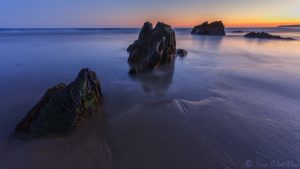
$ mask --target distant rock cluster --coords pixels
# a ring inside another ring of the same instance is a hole
[[[287,38],[279,36],[268,34],[270,33],[260,32],[251,32],[249,33],[248,33],[244,36],[247,38],[251,38],[266,39],[271,39],[286,40],[296,40],[292,38]]]
[[[230,32],[232,33],[244,33],[244,31],[240,31],[239,30],[235,31]]]
[[[216,21],[211,23],[205,22],[200,25],[196,26],[193,28],[191,33],[193,34],[202,35],[215,35],[224,36],[225,34],[225,27],[223,23],[221,22],[223,21]]]

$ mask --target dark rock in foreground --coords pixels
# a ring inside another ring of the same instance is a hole
[[[249,38],[253,38],[264,39],[270,39],[285,40],[296,40],[292,38],[286,38],[279,36],[272,35],[268,33],[262,32],[251,32],[247,34],[243,37]]]
[[[193,34],[204,35],[215,35],[224,36],[225,34],[225,28],[223,23],[221,22],[223,21],[216,21],[211,23],[205,22],[200,25],[194,27],[191,33]]]
[[[177,56],[184,57],[189,53],[185,50],[183,49],[177,49],[176,52]]]
[[[55,86],[47,91],[37,105],[34,106],[16,127],[16,131],[32,132],[32,133],[44,135],[45,134],[57,134],[59,135],[66,134],[72,130],[78,128],[87,117],[96,112],[102,102],[102,95],[101,90],[100,83],[96,76],[95,72],[91,71],[88,69],[82,69],[75,80],[68,85],[62,83]]]
[[[173,64],[176,54],[176,39],[174,30],[168,25],[160,22],[159,21],[154,29],[151,22],[146,22],[143,27],[139,35],[138,39],[134,43],[129,46],[127,50],[129,54],[128,62],[131,68],[129,72],[131,74],[135,74],[141,71],[153,69],[161,65]]]

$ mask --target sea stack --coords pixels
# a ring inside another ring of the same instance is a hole
[[[135,74],[142,71],[149,70],[153,69],[159,66],[169,64],[173,64],[176,56],[176,40],[175,33],[171,26],[161,22],[158,22],[154,29],[152,23],[146,22],[140,32],[138,39],[134,43],[129,46],[127,50],[129,54],[128,62],[131,68],[129,72],[131,74]]]
[[[204,35],[213,35],[224,36],[225,34],[225,28],[223,23],[221,22],[223,21],[216,21],[211,23],[205,22],[200,25],[194,27],[191,33],[191,34]]]
[[[266,39],[270,39],[281,40],[296,40],[292,38],[287,38],[279,36],[268,34],[270,33],[262,32],[249,32],[251,33],[247,33],[244,37],[249,38]]]
[[[18,124],[16,128],[17,132],[23,131],[24,132],[31,132],[35,134],[41,135],[48,134],[55,134],[60,135],[67,134],[74,129],[78,128],[83,122],[88,117],[97,111],[101,104],[103,99],[99,80],[97,78],[96,73],[88,69],[82,69],[75,80],[68,85],[61,83],[47,90],[43,97],[41,99],[27,114]]]

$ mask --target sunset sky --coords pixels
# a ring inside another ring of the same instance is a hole
[[[300,24],[300,0],[0,0],[0,28],[35,27],[139,27],[145,21],[150,21],[155,22],[159,20],[170,24],[174,27],[190,27],[205,21],[222,20],[226,26],[273,26],[285,24]]]

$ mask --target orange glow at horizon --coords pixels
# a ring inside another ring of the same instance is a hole
[[[200,24],[206,21],[210,22],[217,21],[223,21],[225,27],[273,27],[281,25],[300,25],[300,18],[298,19],[277,20],[275,19],[248,19],[246,18],[242,20],[242,19],[239,20],[235,19],[229,20],[231,19],[223,19],[219,18],[215,19],[197,19],[192,18],[188,19],[166,20],[161,20],[157,19],[153,20],[148,20],[154,23],[158,21],[162,21],[167,23],[168,24],[172,25],[172,27],[192,27]]]
[[[284,3],[282,0],[262,1],[258,2],[258,0],[249,1],[245,1],[241,2],[236,0],[236,4],[230,5],[222,1],[217,1],[221,4],[214,6],[207,6],[207,9],[201,10],[201,4],[197,5],[191,6],[190,5],[188,9],[184,8],[169,9],[161,11],[159,11],[159,14],[153,14],[153,12],[147,13],[147,16],[141,17],[136,20],[131,19],[135,17],[133,13],[130,18],[126,18],[129,24],[133,26],[137,26],[141,25],[145,21],[150,21],[153,23],[160,21],[164,22],[174,27],[193,27],[202,23],[206,21],[210,22],[217,21],[223,21],[225,27],[272,27],[282,25],[296,25],[300,24],[300,0],[292,0],[288,3]]]

